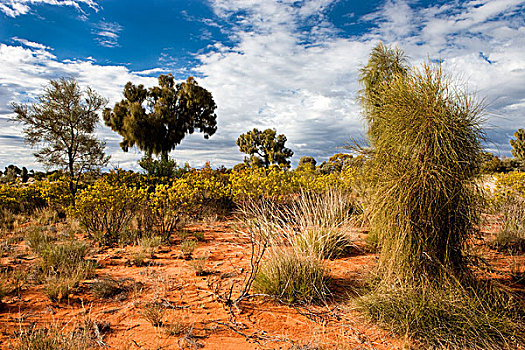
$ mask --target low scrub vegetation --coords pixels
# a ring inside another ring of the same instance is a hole
[[[262,264],[256,276],[252,287],[258,292],[273,296],[288,303],[306,302],[307,303],[325,300],[329,293],[329,280],[328,272],[321,261],[311,256],[300,254],[293,250],[288,250],[284,251],[274,251]]]
[[[60,241],[55,237],[51,235],[43,229],[32,229],[28,235],[28,243],[32,250],[39,256],[38,269],[39,280],[44,283],[46,295],[53,301],[60,301],[77,290],[80,282],[93,276],[94,272],[94,263],[85,259],[89,251],[89,245],[84,242],[69,240]]]

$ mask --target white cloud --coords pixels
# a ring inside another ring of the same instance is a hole
[[[38,43],[26,40],[27,39],[23,39],[16,37],[14,37],[10,39],[13,40],[11,41],[17,42],[25,46],[36,49],[41,50],[51,50],[51,48],[45,45]]]
[[[96,24],[94,30],[91,32],[96,36],[95,40],[102,46],[111,48],[119,46],[118,40],[119,38],[119,34],[123,29],[123,27],[117,23],[105,22],[100,22]]]
[[[508,140],[516,128],[523,127],[525,110],[525,49],[524,0],[480,0],[453,2],[421,8],[411,1],[388,0],[374,13],[364,17],[346,16],[347,24],[374,24],[373,29],[359,37],[346,37],[328,20],[331,7],[338,0],[280,1],[254,0],[216,0],[210,3],[219,20],[212,23],[229,23],[221,29],[229,35],[232,45],[217,43],[196,55],[200,63],[193,70],[203,78],[197,79],[200,84],[211,91],[218,106],[218,132],[205,142],[199,134],[187,136],[172,154],[181,164],[188,161],[193,165],[200,165],[210,159],[214,165],[232,165],[242,160],[243,155],[237,151],[235,140],[242,133],[253,128],[274,128],[288,137],[288,145],[295,153],[294,162],[304,155],[311,155],[321,161],[332,154],[341,151],[340,147],[353,138],[363,138],[364,130],[360,106],[356,103],[359,69],[366,62],[371,48],[380,40],[401,46],[415,64],[438,58],[444,60],[444,67],[468,83],[469,89],[488,102],[487,128],[492,150],[508,154]],[[121,98],[122,86],[128,81],[152,85],[156,80],[145,76],[174,70],[177,59],[167,51],[159,61],[161,67],[134,73],[121,66],[102,66],[88,59],[77,61],[60,61],[43,45],[17,40],[26,47],[0,45],[0,85],[7,93],[0,95],[0,113],[8,113],[5,107],[8,101],[25,101],[39,93],[48,80],[60,76],[75,76],[84,84],[88,84],[115,102]],[[122,166],[136,168],[137,153],[124,154],[118,149],[119,135],[102,128],[100,134],[107,139],[114,161]],[[10,155],[0,148],[0,160]],[[17,137],[16,129],[11,129],[9,136]]]
[[[199,56],[201,63],[196,69],[204,78],[202,83],[212,91],[218,105],[219,127],[212,140],[233,144],[238,135],[254,127],[263,128],[272,127],[287,135],[290,147],[296,152],[295,161],[304,155],[312,155],[320,160],[336,152],[352,138],[363,138],[364,130],[360,110],[356,102],[359,69],[367,60],[370,50],[379,40],[400,45],[416,65],[430,58],[444,59],[445,68],[455,72],[462,72],[458,79],[468,81],[469,88],[489,103],[487,124],[489,136],[502,154],[508,151],[507,135],[523,118],[523,108],[517,108],[525,103],[525,44],[522,10],[524,1],[480,0],[417,9],[408,1],[386,1],[378,11],[363,18],[346,17],[348,21],[372,21],[377,27],[360,37],[341,38],[337,29],[327,21],[327,12],[335,1],[320,0],[303,2],[292,1],[270,2],[262,0],[216,0],[212,5],[216,14],[234,25],[229,35],[235,43],[231,48],[218,44],[208,52]],[[493,63],[489,64],[482,55]]]
[[[122,99],[122,91],[125,84],[129,81],[147,86],[151,86],[156,83],[156,79],[132,72],[123,66],[102,66],[89,59],[83,60],[59,60],[47,49],[43,49],[36,45],[14,46],[0,43],[0,64],[2,71],[0,78],[0,127],[2,131],[2,137],[0,137],[0,164],[6,164],[15,163],[34,168],[42,168],[35,161],[29,148],[23,146],[22,137],[22,127],[8,120],[11,110],[9,106],[12,102],[23,103],[32,103],[51,79],[56,79],[62,77],[75,77],[82,87],[90,86],[103,96],[109,99],[109,106]],[[114,161],[119,161],[121,166],[129,168],[137,168],[138,154],[132,152],[123,156],[118,144],[121,136],[104,127],[99,127],[99,136],[108,141],[108,152],[113,155]],[[18,42],[24,42],[22,38]]]
[[[0,0],[0,11],[5,13],[8,17],[15,17],[29,13],[33,5],[40,5],[42,4],[60,6],[68,6],[73,7],[83,13],[82,6],[86,6],[98,12],[99,6],[96,0],[91,0]]]

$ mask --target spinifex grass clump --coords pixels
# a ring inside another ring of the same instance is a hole
[[[279,250],[273,251],[271,256],[264,262],[255,278],[253,285],[254,289],[259,292],[275,296],[279,299],[289,303],[302,302],[308,303],[323,300],[329,295],[329,278],[326,269],[320,260],[315,257],[305,255],[291,249],[289,250]]]
[[[342,191],[334,189],[330,189],[323,193],[302,193],[300,197],[292,203],[289,209],[284,211],[284,217],[286,217],[284,231],[289,233],[294,232],[288,239],[294,248],[302,253],[322,259],[330,259],[337,258],[348,252],[353,245],[352,238],[350,234],[351,218],[355,211],[355,206],[347,194]]]
[[[477,193],[472,180],[475,173],[474,165],[481,149],[480,141],[481,133],[478,122],[479,109],[468,98],[451,90],[439,67],[425,65],[421,71],[415,70],[408,75],[398,75],[385,85],[376,100],[379,105],[368,118],[371,142],[374,151],[370,164],[371,179],[375,194],[371,220],[373,229],[377,232],[381,243],[380,268],[384,278],[391,274],[393,278],[403,278],[431,274],[443,267],[458,272],[467,268],[463,251],[464,245],[471,234],[478,217],[476,210]]]
[[[453,88],[438,66],[424,65],[422,69],[408,69],[401,51],[390,49],[381,44],[373,50],[369,63],[362,71],[363,94],[362,101],[365,108],[371,149],[367,170],[371,187],[371,224],[373,234],[377,235],[380,249],[377,285],[371,294],[361,300],[373,319],[385,321],[393,329],[413,336],[430,346],[461,347],[467,345],[472,348],[485,346],[470,337],[485,337],[483,343],[498,346],[508,344],[510,338],[523,340],[515,315],[508,314],[502,306],[500,294],[487,292],[482,293],[470,270],[465,248],[478,221],[477,202],[479,195],[474,181],[475,165],[481,150],[480,107],[465,94]]]

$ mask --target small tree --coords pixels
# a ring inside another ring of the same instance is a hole
[[[315,170],[316,165],[317,163],[315,159],[313,157],[309,156],[304,156],[302,157],[301,157],[298,164],[298,168],[313,170]]]
[[[275,164],[289,166],[291,162],[287,159],[293,155],[293,151],[285,147],[287,139],[284,134],[276,135],[276,129],[268,129],[261,131],[255,128],[253,130],[240,135],[236,142],[240,151],[249,155],[251,157],[245,157],[245,163],[252,166],[262,166],[267,167],[272,164]]]
[[[98,140],[94,134],[95,128],[99,119],[97,112],[103,108],[107,101],[90,88],[82,91],[75,79],[67,79],[63,78],[59,80],[51,80],[48,86],[44,88],[44,93],[38,98],[39,102],[30,106],[21,104],[13,104],[14,113],[13,120],[23,123],[26,142],[33,147],[38,147],[38,151],[34,153],[37,160],[47,168],[59,168],[65,170],[69,178],[69,189],[73,199],[73,204],[79,181],[84,172],[97,170],[107,164],[110,158],[104,154],[105,142]]]
[[[515,136],[516,140],[511,139],[510,144],[512,148],[511,152],[514,157],[518,160],[523,162],[524,160],[525,162],[525,129],[519,129],[514,133],[514,138]]]
[[[159,75],[159,85],[146,90],[143,85],[136,86],[129,81],[124,88],[124,99],[115,105],[113,110],[107,108],[104,112],[104,123],[123,137],[120,147],[126,152],[134,146],[145,152],[145,156],[139,164],[151,173],[161,173],[169,176],[174,169],[175,163],[169,160],[169,154],[183,139],[187,134],[191,134],[197,129],[204,133],[204,138],[207,139],[214,134],[217,128],[215,111],[216,106],[211,93],[197,84],[193,77],[189,77],[184,83],[175,84],[173,75]],[[161,156],[160,162],[155,162],[152,158],[152,154]]]

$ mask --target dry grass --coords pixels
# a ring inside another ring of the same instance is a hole
[[[278,299],[288,303],[305,302],[307,303],[325,300],[329,293],[329,277],[327,271],[322,262],[314,257],[302,255],[290,249],[285,251],[276,251],[263,263],[254,280],[253,287],[258,292],[274,296]]]
[[[520,306],[514,302],[515,310],[508,307],[512,298],[487,285],[476,281],[470,269],[470,261],[466,248],[479,222],[479,207],[480,191],[476,186],[476,168],[482,147],[481,107],[466,94],[454,88],[439,66],[424,65],[422,69],[388,70],[399,63],[399,50],[387,49],[380,44],[373,52],[367,69],[362,71],[365,87],[361,98],[367,113],[368,135],[372,147],[365,170],[371,187],[370,198],[372,235],[377,237],[380,249],[378,279],[369,294],[361,299],[364,310],[375,320],[399,334],[410,335],[427,346],[453,349],[470,348],[499,348],[524,342],[524,337],[518,330],[524,326]],[[386,72],[379,72],[380,81],[374,81],[375,69]],[[375,61],[379,56],[390,61],[390,65],[381,60]]]

